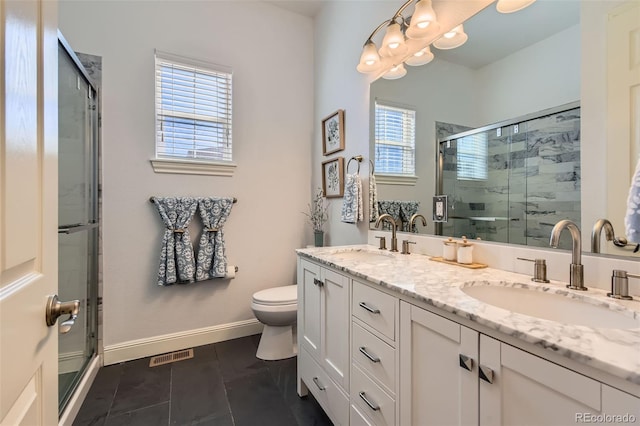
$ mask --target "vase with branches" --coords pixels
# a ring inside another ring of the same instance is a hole
[[[308,204],[309,212],[303,212],[314,230],[315,244],[318,247],[323,246],[324,225],[328,219],[328,206],[325,204],[324,193],[322,189],[318,188],[312,199],[312,202]]]

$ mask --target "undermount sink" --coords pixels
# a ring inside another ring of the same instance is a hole
[[[556,293],[553,289],[532,287],[512,287],[500,283],[475,285],[471,283],[460,288],[464,293],[484,303],[488,304],[517,313],[561,323],[599,328],[631,329],[640,328],[640,317],[633,312],[616,305],[585,297],[577,298],[567,294]]]
[[[356,260],[364,262],[373,261],[378,261],[392,258],[392,254],[386,251],[380,251],[358,250],[349,250],[347,251],[339,251],[331,254],[340,256],[341,259],[348,260]]]

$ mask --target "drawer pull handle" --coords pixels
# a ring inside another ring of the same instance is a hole
[[[367,351],[366,347],[359,347],[359,351],[372,362],[375,363],[376,363],[380,362],[380,358],[376,356],[371,354]]]
[[[491,368],[484,366],[480,365],[479,368],[479,378],[491,384],[493,384],[494,380],[494,372]]]
[[[459,363],[460,367],[461,367],[468,371],[472,371],[473,369],[473,359],[465,355],[461,354],[459,354]]]
[[[313,380],[313,381],[316,385],[320,391],[325,391],[326,389],[326,387],[322,386],[319,382],[318,377],[314,377]]]
[[[380,410],[380,406],[370,401],[367,397],[364,391],[362,391],[358,393],[360,397],[372,410],[376,411]]]
[[[325,284],[324,283],[323,281],[316,278],[314,278],[313,283],[318,286],[321,287]]]
[[[380,314],[380,310],[376,308],[373,308],[368,305],[364,302],[360,302],[359,305],[359,306],[373,314]]]

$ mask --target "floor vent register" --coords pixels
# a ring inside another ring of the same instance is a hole
[[[151,357],[149,367],[154,367],[175,362],[193,358],[194,354],[193,348],[187,349],[170,353]]]

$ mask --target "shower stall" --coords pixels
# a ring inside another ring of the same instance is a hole
[[[452,135],[439,140],[437,162],[437,195],[447,195],[448,221],[436,224],[437,235],[464,236],[485,240],[542,247],[548,247],[551,230],[560,219],[569,219],[580,225],[581,176],[580,161],[580,106],[578,101],[513,119]],[[571,248],[572,241],[566,235],[560,244],[564,248]]]
[[[80,310],[74,325],[66,333],[61,329],[59,336],[59,362],[58,393],[59,413],[63,411],[77,387],[90,363],[97,354],[98,320],[98,249],[99,245],[98,172],[98,111],[97,92],[81,62],[59,33],[58,54],[58,66],[59,140],[58,195],[59,207],[58,218],[59,286],[58,293],[61,300],[80,300]]]

